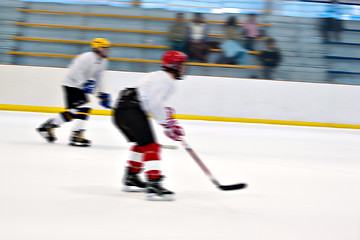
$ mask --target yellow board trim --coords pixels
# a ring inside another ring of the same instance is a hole
[[[348,124],[327,123],[315,122],[294,121],[280,120],[258,119],[240,118],[222,117],[208,116],[190,115],[174,114],[175,118],[179,119],[194,120],[216,121],[225,122],[230,122],[253,123],[269,124],[280,125],[303,126],[318,127],[343,128],[350,129],[360,129],[360,125]],[[0,110],[11,111],[37,112],[46,113],[58,113],[66,110],[65,108],[57,107],[34,106],[22,105],[4,104],[0,104]],[[97,115],[110,116],[112,111],[108,110],[103,110],[91,109],[91,115]]]

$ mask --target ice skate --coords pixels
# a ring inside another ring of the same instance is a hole
[[[53,120],[55,119],[49,119],[44,123],[42,124],[37,128],[36,129],[42,137],[44,137],[48,142],[52,143],[56,141],[57,139],[54,134],[54,129],[58,127],[57,125],[53,124]]]
[[[91,145],[91,141],[87,139],[84,138],[83,135],[84,130],[80,130],[78,131],[73,131],[73,133],[70,139],[70,141],[69,145],[73,146],[86,147],[90,146]]]
[[[163,177],[162,175],[159,179],[151,179],[147,182],[146,193],[146,200],[153,201],[171,201],[175,200],[175,193],[166,189],[161,186],[161,182]]]
[[[125,175],[123,181],[124,186],[122,190],[122,191],[127,192],[144,192],[146,189],[146,184],[139,178],[139,174],[137,173],[130,172],[130,168],[129,166],[126,170]]]

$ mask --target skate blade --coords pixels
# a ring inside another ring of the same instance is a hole
[[[123,192],[144,192],[145,190],[145,188],[141,188],[134,186],[124,186],[122,189]]]
[[[175,196],[172,194],[164,195],[160,196],[154,193],[148,193],[150,194],[146,194],[146,200],[151,201],[173,201],[175,200]]]
[[[88,144],[83,144],[69,143],[70,146],[83,147],[88,147],[92,145]]]

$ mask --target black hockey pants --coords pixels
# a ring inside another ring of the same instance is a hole
[[[137,95],[136,89],[132,88],[127,88],[121,92],[115,109],[113,115],[113,122],[117,127],[125,136],[129,142],[136,142],[138,146],[144,146],[155,142],[155,137],[149,120],[145,112],[141,109],[139,101]]]

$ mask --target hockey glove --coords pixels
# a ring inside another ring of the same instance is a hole
[[[95,87],[95,81],[93,80],[90,80],[86,81],[83,85],[83,91],[88,94],[92,94]]]
[[[106,108],[111,109],[111,98],[110,94],[106,93],[100,93],[98,96],[100,100],[100,105]]]
[[[185,135],[185,133],[182,127],[178,125],[178,123],[172,116],[173,113],[175,112],[173,108],[167,107],[165,109],[167,116],[165,123],[161,124],[164,128],[164,131],[165,135],[175,141],[180,141],[183,139],[180,137]]]

